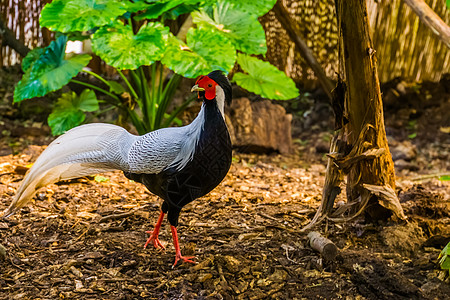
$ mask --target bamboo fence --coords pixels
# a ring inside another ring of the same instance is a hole
[[[380,82],[385,82],[396,77],[401,77],[413,80],[427,80],[438,81],[444,73],[450,72],[450,51],[418,18],[410,8],[401,0],[379,1],[367,0],[373,39],[378,60]],[[334,0],[281,0],[293,19],[300,23],[303,37],[324,69],[328,77],[335,78],[337,69],[337,28],[334,7]],[[296,50],[294,44],[276,19],[272,11],[259,19],[266,31],[268,47],[267,59],[284,71],[296,81],[307,87],[313,87],[318,84],[314,74]],[[0,16],[10,29],[15,33],[17,38],[30,48],[48,45],[51,38],[49,31],[39,29],[39,14],[42,7],[49,0],[0,0]],[[10,66],[20,62],[21,58],[12,50],[7,47],[0,47],[0,66]],[[429,6],[448,24],[450,23],[450,10],[446,8],[445,0],[426,0]]]
[[[48,45],[50,39],[50,35],[48,31],[39,29],[39,17],[42,7],[49,1],[41,0],[0,0],[0,16],[10,30],[16,34],[16,38],[32,49],[39,46]],[[16,52],[8,47],[1,47],[1,37],[0,35],[0,66],[9,66],[20,63],[21,59]]]

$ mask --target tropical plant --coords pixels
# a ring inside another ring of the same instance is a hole
[[[438,260],[439,258],[439,264],[441,267],[441,269],[448,270],[446,271],[450,272],[450,241],[444,248],[439,255]]]
[[[249,2],[234,0],[164,0],[160,1],[150,0],[121,1],[105,0],[54,0],[43,8],[40,19],[40,25],[58,33],[57,38],[47,48],[38,48],[31,51],[23,61],[22,67],[25,74],[15,89],[14,102],[45,95],[50,92],[58,90],[70,82],[82,85],[90,89],[79,96],[72,93],[64,94],[57,102],[48,120],[54,134],[59,134],[82,123],[86,112],[98,110],[98,101],[92,90],[106,95],[106,101],[110,106],[119,108],[131,121],[140,134],[163,127],[167,127],[175,121],[178,113],[187,107],[194,97],[187,100],[170,114],[167,113],[182,77],[194,78],[216,69],[228,72],[238,63],[244,72],[234,73],[234,81],[243,88],[269,99],[288,99],[297,97],[298,92],[292,80],[273,66],[250,55],[264,55],[267,50],[264,31],[257,17],[263,15],[275,4],[276,0],[266,0]],[[123,85],[115,81],[109,81],[85,68],[91,59],[90,54],[66,55],[65,48],[68,40],[83,40],[90,39],[93,52],[115,69],[123,81]],[[175,34],[165,25],[181,16],[194,24],[184,36]],[[74,79],[82,71],[100,80],[107,89]]]

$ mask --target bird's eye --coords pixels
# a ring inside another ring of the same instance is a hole
[[[209,85],[208,83],[208,87],[211,88],[212,86],[211,82]]]

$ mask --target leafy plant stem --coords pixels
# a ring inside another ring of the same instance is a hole
[[[137,95],[136,100],[140,108],[143,113],[145,119],[145,112],[146,106],[145,101],[143,101],[144,96],[142,95],[144,94],[141,81],[146,79],[141,79],[140,76],[137,71],[133,70],[129,70],[130,78],[132,81],[130,83]]]
[[[144,124],[139,118],[136,112],[132,109],[128,107],[126,107],[127,112],[130,117],[133,124],[140,135],[142,135],[148,132],[144,126]]]
[[[126,84],[130,92],[135,99],[139,98],[136,92],[132,86],[129,81],[123,73],[118,69],[117,70],[118,74],[119,74]]]
[[[159,77],[157,78],[158,82],[157,97],[157,102],[159,106],[163,99],[161,96],[162,93],[164,80],[163,79],[163,67],[160,63],[159,68]]]
[[[83,73],[84,72],[98,79],[104,83],[108,86],[109,86],[108,82],[99,75],[94,72],[87,70],[88,69],[83,69]]]
[[[72,79],[71,78],[70,82],[85,86],[94,90],[96,90],[105,94],[106,95],[110,96],[112,98],[117,101],[117,103],[113,103],[118,106],[120,102],[120,100],[118,96],[94,85],[89,84],[78,80]]]
[[[112,105],[102,110],[99,110],[97,113],[96,111],[96,115],[99,115],[112,110],[117,108],[116,106]]]
[[[145,87],[148,92],[149,98],[149,102],[147,113],[149,115],[150,125],[152,130],[154,130],[155,120],[155,112],[157,103],[156,96],[156,87],[157,89],[156,82],[157,80],[156,75],[157,67],[155,63],[151,65],[151,71],[150,92],[147,84]]]
[[[162,92],[161,98],[162,100],[160,105],[162,106],[158,109],[158,111],[156,117],[156,124],[157,124],[159,128],[163,127],[162,122],[163,124],[163,120],[164,114],[167,110],[168,106],[169,106],[173,99],[173,96],[180,82],[182,77],[179,75],[175,73],[169,80],[169,81],[165,87]],[[171,121],[172,123],[173,118],[169,121],[169,125]],[[189,101],[188,104],[190,103]]]
[[[171,113],[170,115],[165,121],[162,125],[161,128],[164,128],[169,126],[179,113],[186,109],[189,104],[197,98],[194,96],[193,96],[186,101]]]

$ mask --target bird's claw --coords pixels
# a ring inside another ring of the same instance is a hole
[[[177,254],[175,258],[175,262],[172,267],[173,269],[181,259],[184,262],[196,264],[197,263],[190,259],[195,259],[195,256],[187,256],[187,257],[180,255],[182,254]]]
[[[165,250],[165,248],[163,244],[160,241],[158,237],[158,234],[155,234],[154,231],[146,231],[146,233],[150,234],[150,236],[146,242],[144,246],[144,250],[148,245],[148,244],[152,243],[153,245],[156,249],[161,248],[164,250]]]

